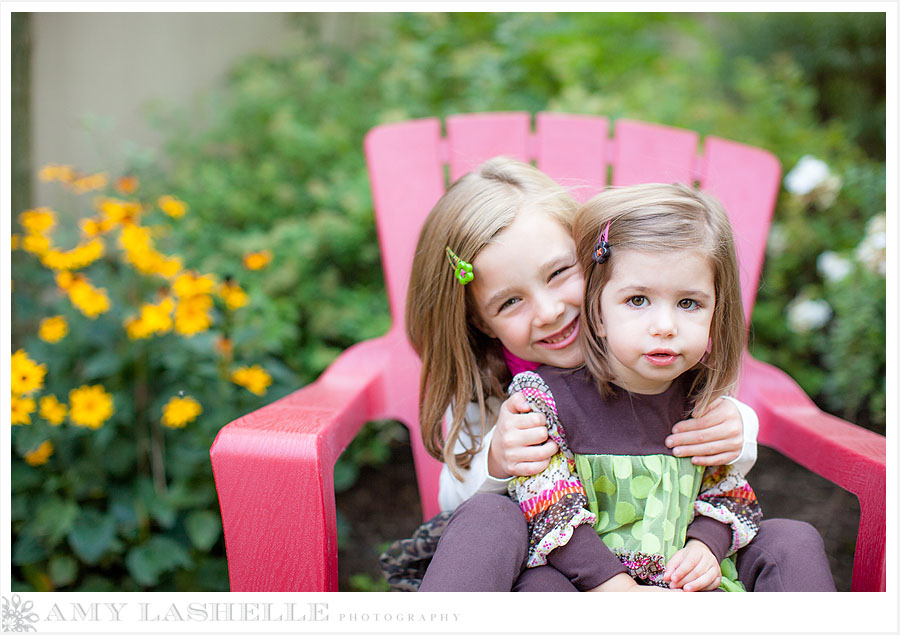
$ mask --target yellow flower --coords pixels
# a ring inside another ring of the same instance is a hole
[[[243,263],[246,268],[250,270],[258,270],[263,268],[268,265],[272,258],[271,252],[267,250],[256,252],[251,252],[244,255],[243,259]]]
[[[123,228],[120,237],[120,243],[127,251],[135,251],[152,247],[152,239],[148,228],[136,225],[128,225]]]
[[[119,225],[126,226],[133,225],[138,221],[143,209],[140,203],[112,198],[102,198],[97,201],[96,205],[109,226]]]
[[[41,234],[27,234],[22,241],[22,245],[23,249],[37,255],[41,255],[48,251],[51,248],[52,244],[49,238]]]
[[[11,250],[14,251],[20,248],[21,240],[21,236],[15,233],[11,235]]]
[[[54,343],[59,341],[67,335],[68,331],[68,327],[67,322],[63,316],[59,315],[43,319],[40,324],[38,335],[41,339],[49,343]]]
[[[128,337],[132,339],[142,339],[154,334],[162,334],[172,329],[173,322],[171,315],[174,308],[174,301],[170,298],[165,298],[158,304],[146,303],[142,305],[140,316],[136,318],[130,318],[125,321],[125,326]]]
[[[53,425],[59,425],[65,420],[68,409],[66,405],[59,402],[55,395],[48,395],[41,398],[39,402],[39,412],[41,417],[49,422]]]
[[[133,194],[139,187],[139,180],[135,177],[131,175],[126,175],[117,179],[115,186],[118,191],[123,194]]]
[[[201,294],[181,299],[178,303],[175,310],[175,331],[180,334],[190,336],[208,329],[212,324],[212,317],[209,312],[213,304],[211,296]]]
[[[161,197],[157,200],[157,204],[162,211],[173,218],[180,218],[188,211],[188,207],[186,203],[170,195],[166,195]]]
[[[61,271],[55,275],[55,281],[59,287],[64,290],[68,290],[75,281],[77,276],[68,271]]]
[[[88,237],[95,237],[103,233],[104,233],[104,227],[101,221],[94,218],[84,218],[79,221],[79,226],[83,234]]]
[[[11,385],[13,394],[24,395],[35,391],[39,389],[43,386],[46,373],[46,364],[38,364],[29,358],[27,354],[22,348],[11,356]]]
[[[190,397],[179,398],[173,396],[163,408],[162,424],[170,428],[182,428],[188,423],[196,419],[202,412],[202,406],[194,399]]]
[[[50,249],[41,256],[41,261],[46,267],[57,271],[64,270],[75,270],[84,268],[103,256],[105,249],[105,242],[99,238],[94,238],[86,242],[80,244],[71,250],[65,251]]]
[[[229,310],[235,310],[246,305],[249,301],[248,296],[235,281],[227,281],[220,286],[219,293],[225,302]]]
[[[212,274],[202,275],[189,271],[178,276],[172,285],[172,289],[179,298],[188,298],[197,295],[209,294],[213,289],[215,284],[215,280]]]
[[[56,223],[56,216],[54,211],[48,207],[40,207],[20,213],[18,217],[21,225],[25,228],[28,233],[35,234],[41,234],[45,233],[54,227]]]
[[[80,311],[89,318],[94,319],[100,314],[109,310],[110,306],[110,302],[105,289],[98,289],[93,287],[84,276],[79,276],[74,279],[67,289],[70,301]]]
[[[152,331],[148,324],[136,317],[129,317],[124,320],[123,324],[128,338],[133,340],[149,338],[152,334]]]
[[[25,461],[32,466],[37,466],[45,464],[53,453],[54,447],[52,443],[48,440],[44,440],[36,449],[25,454]]]
[[[11,400],[11,425],[31,425],[31,420],[30,415],[34,412],[36,407],[34,399],[27,397],[22,397],[13,393]]]
[[[181,269],[182,263],[178,257],[167,257],[154,249],[150,228],[134,225],[125,225],[120,236],[120,242],[125,251],[126,261],[133,265],[138,271],[147,274],[156,274],[168,278],[175,276]]]
[[[180,258],[175,256],[167,257],[160,254],[155,263],[154,264],[154,272],[166,278],[171,278],[178,274],[182,267],[182,263]]]
[[[114,412],[113,400],[111,395],[100,385],[82,386],[69,392],[70,418],[75,425],[96,429],[102,426],[104,422],[110,418]]]
[[[71,182],[75,177],[75,171],[70,165],[48,164],[39,172],[39,179],[46,182],[54,181]]]
[[[272,380],[268,373],[259,365],[254,365],[250,367],[241,367],[234,371],[231,376],[231,381],[236,384],[241,386],[258,395],[264,395]]]
[[[102,172],[91,175],[82,176],[71,181],[72,188],[78,194],[101,189],[107,186],[108,182],[108,175]]]

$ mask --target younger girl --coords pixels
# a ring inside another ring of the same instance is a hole
[[[446,464],[441,476],[441,508],[451,510],[460,506],[447,528],[421,590],[508,590],[518,578],[527,542],[521,513],[509,499],[483,492],[505,492],[508,477],[538,473],[557,449],[548,438],[543,416],[532,412],[519,394],[500,404],[511,375],[507,362],[544,362],[575,367],[584,359],[576,342],[583,282],[570,233],[572,217],[577,206],[570,194],[532,166],[507,159],[494,159],[455,183],[431,212],[418,242],[407,303],[407,327],[413,344],[423,361],[420,412],[426,448]],[[701,417],[680,423],[683,429],[670,440],[685,445],[685,454],[697,454],[696,462],[724,463],[735,458],[741,446],[741,419],[734,404],[722,400]],[[453,531],[468,515],[508,539],[479,558],[465,530]],[[502,300],[505,307],[490,316],[491,328],[480,316],[477,297],[486,290],[519,294]],[[574,577],[559,578],[547,567],[540,571],[525,571],[528,578],[541,578],[535,588],[576,590],[570,582]],[[481,258],[486,244],[519,245],[518,257],[494,266]],[[744,406],[750,449],[755,456],[754,414]],[[428,534],[402,546],[420,555]],[[468,577],[474,562],[497,575]],[[476,261],[474,281],[465,280],[467,273],[465,258]],[[577,588],[588,588],[597,580],[581,579]],[[695,439],[698,434],[707,434],[704,444]],[[490,513],[493,523],[479,517]],[[462,402],[469,408],[449,408]],[[543,222],[527,225],[531,217]],[[533,316],[523,319],[523,308]]]
[[[552,551],[565,551],[575,528],[590,522],[619,562],[600,549],[596,557],[607,562],[610,574],[598,590],[629,590],[639,583],[687,590],[739,589],[738,578],[754,590],[780,590],[797,584],[807,589],[834,590],[821,542],[808,545],[798,536],[783,534],[778,540],[801,552],[796,572],[783,571],[778,581],[760,572],[779,565],[765,552],[724,560],[747,546],[759,529],[761,514],[753,492],[740,473],[729,466],[704,469],[672,455],[664,442],[671,424],[695,408],[701,409],[735,388],[746,333],[733,240],[727,214],[716,201],[685,186],[648,184],[605,191],[580,208],[573,224],[578,263],[585,274],[584,307],[579,338],[584,350],[585,366],[571,371],[546,366],[514,376],[509,391],[522,391],[530,404],[545,416],[561,451],[541,475],[514,479],[509,489],[527,516],[530,534],[528,566],[540,566]],[[626,567],[630,577],[619,570],[620,564]]]

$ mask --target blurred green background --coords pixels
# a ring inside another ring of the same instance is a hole
[[[825,410],[883,434],[885,430],[885,18],[883,13],[688,14],[684,13],[387,13],[284,16],[291,41],[281,52],[247,56],[232,66],[222,84],[200,105],[159,104],[146,115],[165,141],[159,150],[125,145],[102,187],[79,193],[71,175],[54,178],[52,200],[31,200],[29,181],[39,166],[17,164],[12,229],[12,351],[25,351],[21,392],[13,398],[12,459],[12,590],[228,590],[224,545],[207,450],[220,426],[311,381],[349,344],[386,332],[389,322],[362,148],[363,135],[374,125],[403,119],[492,110],[559,111],[632,118],[696,130],[768,149],[779,158],[787,176],[779,198],[749,344],[753,354],[788,371]],[[107,294],[109,308],[93,318],[82,313],[69,281],[47,266],[47,249],[65,251],[88,241],[80,219],[107,220],[104,255],[74,272]],[[367,424],[336,466],[336,487],[349,490],[362,466],[385,464],[404,433],[397,423]],[[185,291],[152,265],[136,266],[140,253],[180,258],[182,268],[212,281],[206,291]],[[75,402],[69,392],[83,386],[102,386],[112,405],[95,428],[76,423],[86,408],[101,408],[109,401]],[[182,305],[199,294],[201,328],[191,335],[179,331],[177,310],[165,312],[167,299]],[[127,239],[121,209],[141,209],[132,221],[149,230],[142,251]],[[28,17],[21,14],[14,22],[14,56],[27,57]],[[56,210],[56,226],[49,230],[20,212],[45,205]],[[128,132],[94,127],[85,144],[127,138]],[[41,319],[62,315],[67,335],[53,342],[52,323],[42,332]],[[51,394],[69,410],[60,424],[42,403]],[[129,318],[155,324],[156,333],[136,338]],[[256,367],[269,384],[242,381],[236,370]],[[169,215],[162,195],[185,202],[187,213]],[[253,252],[272,260],[255,270],[244,259]],[[380,582],[362,576],[355,589],[382,589]],[[246,293],[246,305],[227,302],[235,288]],[[323,36],[325,20],[348,37]],[[202,412],[191,411],[186,397],[201,405]],[[132,192],[124,175],[138,179]]]

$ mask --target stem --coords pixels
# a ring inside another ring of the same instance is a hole
[[[159,425],[154,422],[148,414],[150,398],[149,394],[150,388],[147,378],[147,374],[149,366],[149,344],[146,344],[141,359],[141,375],[137,384],[139,388],[140,403],[136,402],[136,410],[143,423],[142,427],[145,432],[145,446],[148,450],[150,465],[150,470],[157,495],[163,495],[167,493],[167,489],[165,473],[164,448],[164,442]]]
[[[167,493],[167,487],[165,473],[165,449],[164,440],[160,426],[155,422],[151,422],[150,427],[152,432],[151,455],[151,464],[154,483],[157,494],[163,495]]]
[[[135,409],[136,429],[137,433],[136,442],[138,469],[141,474],[146,474],[150,471],[147,459],[150,449],[150,442],[147,427],[146,413],[148,397],[147,392],[147,368],[146,347],[142,352],[136,356],[135,363],[134,399]]]

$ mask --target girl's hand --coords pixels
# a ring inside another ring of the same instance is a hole
[[[692,463],[696,465],[725,465],[740,457],[743,444],[743,424],[737,407],[731,400],[719,398],[700,417],[695,413],[693,418],[676,423],[673,427],[673,434],[666,438],[666,446],[672,448],[675,456],[693,456]]]
[[[533,411],[523,395],[517,392],[502,403],[495,426],[488,457],[488,467],[490,475],[496,478],[507,478],[511,476],[530,476],[539,473],[549,465],[549,460],[558,450],[557,444],[549,439],[545,416]]]
[[[591,592],[659,592],[680,591],[680,589],[667,589],[655,586],[643,585],[638,585],[630,575],[626,573],[618,573],[608,580],[589,590]]]
[[[696,539],[689,539],[685,547],[674,554],[667,564],[663,579],[668,581],[671,588],[680,588],[687,592],[694,591],[711,591],[718,587],[721,582],[721,572],[719,564],[712,552],[704,543]]]

